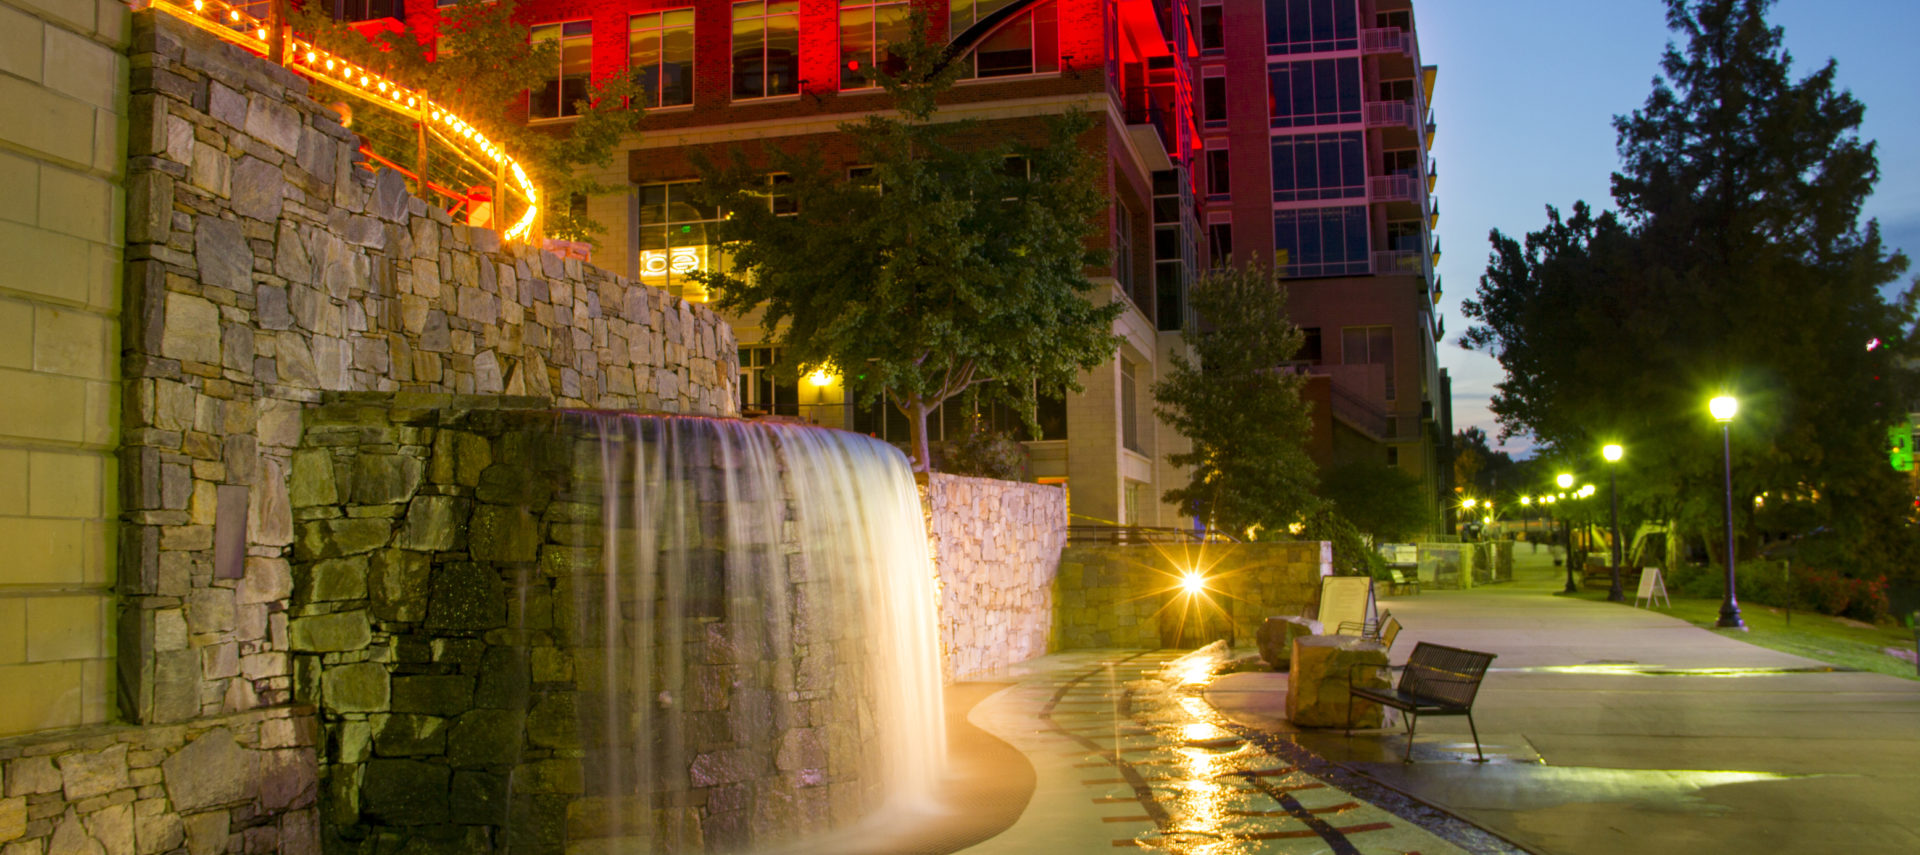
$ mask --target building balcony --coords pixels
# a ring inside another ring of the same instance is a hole
[[[1363,55],[1378,57],[1380,78],[1389,79],[1414,76],[1421,68],[1419,49],[1415,33],[1393,27],[1362,30],[1361,44]]]
[[[1410,174],[1387,175],[1369,178],[1369,201],[1377,203],[1388,202],[1399,202],[1416,203],[1420,198],[1418,177]]]
[[[1174,140],[1171,114],[1157,107],[1142,107],[1127,110],[1125,117],[1129,139],[1149,172],[1171,169],[1173,164],[1169,154],[1168,143]]]
[[[1365,104],[1365,117],[1366,127],[1370,129],[1403,129],[1411,133],[1416,133],[1419,126],[1417,107],[1412,101],[1370,101]]]
[[[1431,269],[1429,254],[1420,250],[1384,250],[1372,252],[1372,271],[1374,275],[1409,275],[1430,279]]]

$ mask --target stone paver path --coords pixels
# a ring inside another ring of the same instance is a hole
[[[1308,853],[1449,855],[1463,851],[1410,822],[1336,787],[1225,728],[1200,694],[1214,661],[1200,654],[1183,658],[1178,651],[1088,651],[1052,655],[1018,665],[989,678],[1016,684],[978,703],[968,720],[1023,752],[1036,769],[1034,796],[1017,822],[1002,834],[964,851],[972,855],[1023,855],[1142,850],[1209,855],[1254,855],[1258,853]]]

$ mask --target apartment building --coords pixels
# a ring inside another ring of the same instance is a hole
[[[1198,0],[1197,71],[1202,143],[1199,161],[1209,262],[1256,263],[1284,254],[1292,317],[1308,334],[1297,364],[1312,375],[1307,396],[1316,403],[1313,455],[1324,466],[1371,458],[1421,476],[1431,488],[1435,524],[1439,526],[1450,472],[1447,457],[1452,432],[1448,380],[1437,359],[1436,344],[1445,333],[1436,305],[1440,297],[1437,171],[1429,152],[1437,129],[1430,107],[1437,69],[1422,63],[1412,0]]]
[[[1164,461],[1185,443],[1153,416],[1150,387],[1163,376],[1187,316],[1186,290],[1203,257],[1195,161],[1200,137],[1192,77],[1198,9],[1187,0],[523,0],[518,11],[536,39],[558,42],[558,80],[528,96],[527,121],[564,125],[574,99],[596,80],[633,73],[651,90],[642,129],[601,183],[628,188],[625,193],[586,200],[587,214],[610,229],[593,263],[698,301],[707,295],[684,274],[727,262],[707,232],[719,215],[692,202],[693,153],[814,151],[852,171],[860,168],[838,126],[890,106],[870,72],[889,61],[885,44],[904,37],[910,7],[927,10],[935,38],[954,44],[966,74],[944,101],[938,120],[975,119],[985,139],[1040,139],[1044,117],[1080,109],[1099,121],[1081,141],[1086,156],[1104,165],[1110,206],[1100,242],[1113,259],[1090,277],[1101,286],[1094,299],[1126,305],[1113,330],[1124,340],[1112,360],[1081,377],[1084,390],[1040,403],[1041,437],[1027,437],[1036,479],[1067,485],[1075,521],[1190,526],[1191,519],[1158,499],[1186,477]],[[793,383],[774,380],[771,336],[749,317],[734,319],[741,344],[742,412],[785,416],[905,441],[906,423],[889,405],[854,407],[836,377],[822,374]],[[400,13],[415,32],[431,34],[442,6],[434,0],[407,0]],[[952,401],[930,430],[935,441],[960,431],[967,415]],[[1020,427],[1014,413],[985,413],[1002,427]]]

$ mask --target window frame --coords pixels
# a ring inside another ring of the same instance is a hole
[[[556,34],[552,37],[559,45],[557,76],[549,85],[555,87],[555,115],[537,115],[535,108],[538,99],[544,96],[544,91],[528,90],[527,112],[529,123],[553,123],[577,119],[580,114],[577,110],[569,112],[570,106],[581,98],[568,98],[566,84],[567,48],[569,40],[584,40],[586,47],[586,66],[582,81],[582,97],[591,96],[593,73],[593,32],[591,19],[572,19],[532,25],[528,29],[530,44],[536,45],[541,41],[541,30],[553,30]],[[575,25],[583,26],[586,31],[569,35],[566,29]]]
[[[960,83],[980,82],[1041,75],[1058,75],[1061,67],[1059,8],[1057,0],[1045,0],[1010,20],[992,35],[968,52],[966,73],[960,77]],[[1025,48],[1028,58],[1024,71],[1012,70],[981,74],[979,53],[1004,35],[1016,31],[1024,24],[1027,35]],[[949,39],[956,37],[985,17],[989,16],[1014,0],[957,0],[949,4]],[[1046,49],[1042,48],[1040,21],[1046,21],[1052,38]],[[994,7],[982,15],[979,7],[991,3]],[[966,18],[962,20],[962,9],[966,10]]]
[[[882,38],[881,9],[898,10],[903,15],[895,24],[901,28],[901,36],[905,35],[912,6],[911,0],[840,0],[837,19],[837,61],[836,84],[839,91],[848,92],[870,91],[880,89],[878,79],[868,74],[864,74],[866,82],[849,86],[848,76],[849,72],[846,37],[849,27],[847,17],[850,12],[866,11],[869,16],[865,24],[869,38],[865,60],[876,65],[883,47],[893,43]]]
[[[689,6],[635,13],[628,15],[628,74],[637,74],[634,64],[634,39],[638,32],[649,32],[657,34],[657,50],[659,57],[656,67],[654,85],[650,87],[651,102],[643,106],[647,109],[673,109],[690,107],[694,105],[698,57],[695,40],[697,19],[695,7]],[[680,28],[669,23],[668,17],[683,12],[687,14],[686,30],[688,51],[684,65],[686,81],[684,86],[686,101],[665,102],[668,34]],[[660,24],[642,29],[636,26],[641,18],[656,18]]]
[[[799,98],[801,90],[799,47],[799,0],[740,0],[729,4],[730,19],[729,36],[729,101],[735,103]],[[791,19],[793,52],[791,71],[791,91],[769,92],[773,80],[777,79],[771,60],[772,43],[767,22],[772,19]],[[742,72],[740,66],[741,55],[738,40],[742,22],[749,20],[759,21],[759,95],[741,95]],[[741,17],[741,7],[760,6],[759,14]],[[769,11],[774,6],[784,7],[783,11]]]

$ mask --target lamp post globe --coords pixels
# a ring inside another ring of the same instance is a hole
[[[1612,602],[1624,602],[1624,594],[1621,582],[1621,545],[1618,518],[1617,467],[1608,466],[1611,509],[1610,529],[1611,541],[1611,578],[1608,600]],[[1619,462],[1624,456],[1624,448],[1617,444],[1606,444],[1602,450],[1602,456],[1610,464]]]
[[[1737,602],[1736,585],[1735,545],[1733,530],[1733,498],[1731,476],[1730,424],[1738,409],[1737,400],[1730,396],[1723,395],[1713,398],[1709,403],[1709,412],[1723,428],[1723,456],[1725,479],[1725,500],[1724,537],[1726,545],[1725,593],[1716,627],[1746,630]]]

